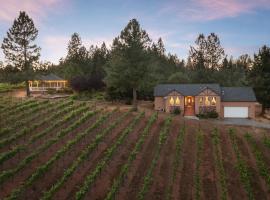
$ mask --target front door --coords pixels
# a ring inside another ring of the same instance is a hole
[[[194,97],[192,96],[186,96],[185,99],[185,116],[194,116],[195,114],[195,108],[194,104],[195,105],[194,101]]]

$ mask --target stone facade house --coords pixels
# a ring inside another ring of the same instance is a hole
[[[155,87],[154,92],[155,101],[154,102],[155,106],[155,110],[170,112],[177,108],[180,109],[182,114],[186,116],[193,116],[200,113],[211,111],[216,111],[219,115],[219,117],[224,118],[230,117],[233,118],[255,118],[255,111],[258,104],[253,89],[250,87],[222,87],[218,84],[160,84]]]

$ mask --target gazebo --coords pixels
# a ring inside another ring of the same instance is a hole
[[[49,90],[47,89],[52,89],[59,90],[67,87],[67,83],[68,81],[54,74],[50,74],[46,75],[41,75],[37,76],[34,80],[29,81],[29,88],[31,92],[35,92],[33,91],[41,92]]]

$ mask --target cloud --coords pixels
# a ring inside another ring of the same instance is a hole
[[[70,40],[71,36],[59,35],[52,35],[50,36],[46,36],[42,41],[41,49],[42,47],[41,56],[41,60],[48,60],[56,64],[58,63],[60,58],[65,57],[67,53],[67,49],[68,43]],[[88,49],[90,45],[94,45],[101,46],[104,41],[108,49],[112,43],[113,37],[111,36],[104,37],[100,36],[101,37],[85,37],[87,38],[82,37],[82,42],[84,46]]]
[[[207,21],[220,19],[239,16],[239,15],[247,13],[252,13],[259,9],[270,9],[270,0],[255,0],[257,1],[251,0],[193,0],[182,2],[184,1],[177,1],[175,0],[168,3],[160,10],[160,14],[165,14],[172,13],[178,17],[186,19],[193,21]]]
[[[147,32],[149,36],[154,42],[158,41],[159,38],[162,38],[163,42],[166,42],[169,38],[170,36],[174,34],[174,32],[172,31],[163,31],[151,29],[147,29]]]
[[[30,16],[32,18],[36,21],[37,20],[38,21],[43,18],[47,16],[49,12],[55,9],[59,10],[61,7],[62,9],[65,4],[66,6],[68,1],[60,0],[5,0],[1,0],[1,4],[0,21],[7,22],[13,21],[18,15],[19,11],[26,11]]]

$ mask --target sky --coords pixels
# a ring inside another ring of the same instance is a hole
[[[83,43],[88,49],[90,45],[101,45],[103,41],[109,46],[111,45],[113,38],[117,37],[131,19],[136,18],[139,22],[142,28],[146,30],[152,40],[156,42],[160,36],[163,39],[167,52],[175,54],[181,59],[186,59],[191,45],[194,45],[195,38],[201,33],[207,35],[212,32],[216,33],[219,37],[227,55],[237,57],[243,54],[248,54],[252,56],[257,52],[262,45],[266,45],[270,46],[270,0],[158,0],[0,0],[0,42],[2,42],[9,28],[12,26],[14,19],[18,17],[20,11],[26,11],[29,16],[34,20],[35,25],[39,31],[38,37],[35,43],[41,47],[41,61],[49,61],[54,63],[58,63],[59,59],[67,54],[67,45],[71,35],[75,32],[79,33]],[[0,60],[5,61],[2,49],[0,49]]]

